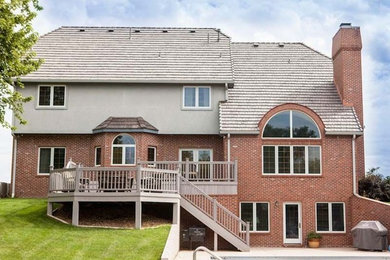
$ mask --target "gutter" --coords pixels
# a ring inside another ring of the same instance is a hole
[[[14,142],[13,149],[13,159],[12,176],[12,193],[11,197],[13,198],[15,197],[15,193],[16,171],[16,163],[17,145],[17,139],[15,135],[13,135]]]
[[[359,196],[357,191],[356,190],[357,186],[356,179],[356,158],[355,147],[356,135],[353,135],[352,140],[352,162],[353,180],[353,194],[357,196]]]

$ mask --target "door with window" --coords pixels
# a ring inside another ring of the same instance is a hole
[[[212,149],[181,149],[179,157],[180,157],[180,161],[186,161],[187,157],[190,162],[188,172],[188,179],[191,180],[205,181],[210,180],[211,170],[210,163],[206,163],[212,161]],[[186,166],[187,165],[183,164],[183,173],[187,172]],[[197,163],[190,163],[195,162]]]
[[[283,210],[283,221],[284,243],[289,243],[300,244],[302,243],[302,239],[301,208],[301,204],[299,203],[292,203],[288,202],[290,203],[284,203]]]

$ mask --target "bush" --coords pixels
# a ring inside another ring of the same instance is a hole
[[[379,172],[379,167],[375,168],[371,168],[367,173],[365,177],[359,181],[359,195],[386,202],[390,202],[390,176],[384,178]]]
[[[321,234],[319,234],[313,231],[309,232],[307,236],[307,240],[318,239],[322,239],[322,238]]]

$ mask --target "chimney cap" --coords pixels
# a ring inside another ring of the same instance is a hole
[[[341,23],[340,26],[340,28],[352,28],[352,24],[350,23]]]

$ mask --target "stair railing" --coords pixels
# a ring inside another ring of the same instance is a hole
[[[180,182],[180,195],[194,206],[227,230],[243,242],[249,246],[249,223],[244,222],[237,216],[218,202],[217,200],[213,198],[182,176],[181,175]]]

